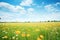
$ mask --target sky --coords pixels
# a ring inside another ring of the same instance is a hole
[[[31,21],[31,22],[35,21],[33,22],[38,21],[44,21],[51,20],[49,21],[54,20],[60,20],[60,0],[0,0],[0,19],[1,17],[0,21],[3,22],[17,22],[15,21],[20,22]]]

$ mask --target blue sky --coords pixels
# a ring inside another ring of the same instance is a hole
[[[9,22],[13,22],[11,21],[15,22],[18,21],[18,22],[31,21],[41,21],[54,20],[60,20],[60,0],[0,0],[0,17],[1,17],[0,21],[7,22],[8,21]]]

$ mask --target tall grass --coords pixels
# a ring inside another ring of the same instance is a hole
[[[0,23],[0,40],[60,40],[60,22],[43,22],[41,23]]]

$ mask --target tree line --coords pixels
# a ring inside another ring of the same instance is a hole
[[[47,21],[37,21],[40,22],[60,22],[60,20],[50,20],[52,21],[49,20]],[[26,21],[24,22],[30,23],[32,21]],[[1,21],[1,17],[0,19]]]

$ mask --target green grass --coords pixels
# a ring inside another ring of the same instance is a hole
[[[60,40],[60,22],[42,22],[40,23],[0,23],[0,40]]]

